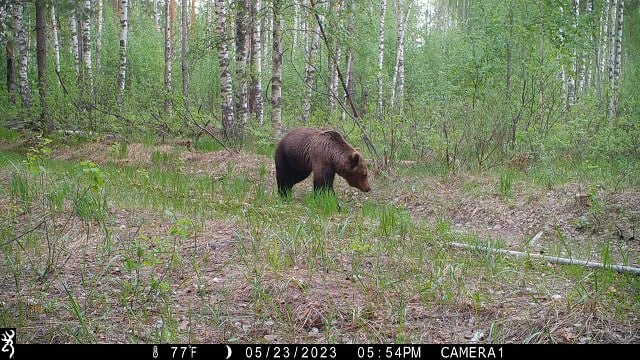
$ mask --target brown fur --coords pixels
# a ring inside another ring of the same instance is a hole
[[[333,182],[336,173],[342,177],[352,186],[366,192],[370,191],[367,175],[368,175],[366,162],[358,150],[349,145],[341,134],[332,130],[323,131],[309,128],[296,128],[287,133],[278,143],[275,154],[276,176],[279,192],[282,197],[291,192],[293,185],[304,180],[313,172],[314,190],[326,190],[333,191]]]

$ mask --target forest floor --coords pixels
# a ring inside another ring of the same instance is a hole
[[[53,147],[52,152],[25,162],[26,144],[15,141],[0,141],[0,325],[17,327],[22,342],[138,342],[209,343],[229,342],[434,343],[640,343],[640,279],[638,275],[484,252],[451,247],[454,242],[613,264],[640,267],[640,189],[551,169],[447,175],[430,174],[418,165],[402,166],[371,177],[372,192],[364,194],[348,187],[344,180],[336,176],[336,191],[342,210],[338,211],[334,198],[312,196],[310,179],[295,186],[293,199],[283,200],[276,197],[273,157],[243,152],[200,152],[173,145],[120,144],[103,141]]]

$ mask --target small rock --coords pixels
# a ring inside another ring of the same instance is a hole
[[[558,301],[562,299],[562,296],[558,294],[556,294],[552,296],[552,298],[554,301]]]
[[[264,339],[268,341],[275,341],[277,337],[276,336],[271,334],[268,334],[264,336]]]

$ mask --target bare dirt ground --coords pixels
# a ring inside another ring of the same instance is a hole
[[[545,291],[528,283],[531,279],[520,278],[521,284],[491,287],[481,279],[470,279],[468,286],[486,289],[491,295],[478,306],[468,301],[430,304],[417,295],[404,298],[405,312],[401,330],[398,316],[388,305],[397,302],[395,291],[378,289],[375,277],[354,279],[344,272],[318,272],[310,275],[307,269],[295,267],[253,275],[240,254],[244,240],[236,219],[206,219],[197,224],[195,233],[184,239],[167,241],[171,223],[164,214],[142,209],[122,209],[109,204],[114,254],[105,259],[102,254],[105,238],[97,224],[89,224],[72,215],[67,223],[51,225],[61,229],[65,238],[64,254],[51,281],[43,282],[34,274],[23,274],[23,279],[42,286],[23,288],[23,293],[16,293],[11,275],[0,276],[0,296],[3,308],[16,309],[21,301],[28,303],[26,338],[33,342],[76,342],[66,334],[78,326],[78,319],[69,308],[67,288],[81,307],[97,342],[149,342],[169,318],[180,332],[179,341],[201,343],[234,341],[247,342],[394,342],[399,331],[409,334],[412,341],[428,343],[488,342],[495,325],[501,332],[500,339],[507,342],[640,342],[640,320],[637,313],[624,322],[609,314],[596,301],[586,300],[569,309],[564,301],[566,280],[545,278]],[[495,194],[495,179],[488,175],[412,178],[392,175],[385,179],[372,179],[373,191],[365,196],[349,188],[344,180],[336,178],[337,196],[344,201],[391,203],[406,208],[416,220],[434,224],[441,218],[451,223],[452,230],[504,240],[509,248],[549,253],[559,245],[556,227],[574,247],[585,247],[610,242],[613,249],[624,249],[629,255],[629,265],[638,265],[640,249],[637,233],[640,219],[640,190],[627,190],[621,193],[603,193],[597,220],[587,210],[576,205],[574,196],[580,185],[571,182],[547,190],[516,183],[513,196],[507,198]],[[126,158],[115,158],[109,145],[98,143],[83,148],[54,150],[52,158],[63,160],[88,160],[138,166],[153,166],[152,152],[169,152],[181,164],[180,172],[219,177],[229,172],[257,174],[261,166],[266,167],[268,183],[275,188],[273,160],[259,155],[227,152],[199,153],[169,146],[151,147],[131,143]],[[160,260],[137,271],[128,271],[124,266],[129,247],[135,239],[151,239],[155,237],[166,241],[144,243],[145,250]],[[155,276],[170,284],[165,301],[144,296],[152,292],[147,286]],[[139,295],[126,297],[122,284],[147,285]],[[0,194],[0,212],[11,212],[16,208],[7,194]],[[34,219],[27,214],[19,214],[16,221],[33,226]],[[296,186],[297,193],[310,191],[312,183],[308,180]],[[167,267],[175,256],[181,259],[179,270]],[[587,217],[593,225],[578,227],[580,217]],[[543,233],[534,244],[526,244],[538,232]],[[457,269],[453,266],[447,269],[455,276]],[[339,260],[347,267],[350,259]]]

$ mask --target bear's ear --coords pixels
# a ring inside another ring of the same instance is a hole
[[[361,156],[358,152],[355,152],[349,155],[349,161],[352,167],[356,167],[360,164]]]

